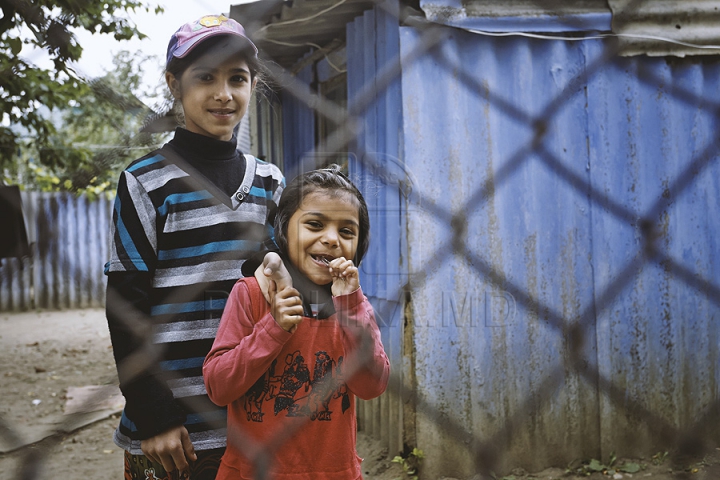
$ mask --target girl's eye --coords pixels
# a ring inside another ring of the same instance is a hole
[[[307,224],[310,228],[317,229],[323,228],[322,227],[322,223],[318,221],[314,221],[308,221]]]
[[[346,236],[350,237],[354,237],[356,236],[356,232],[354,230],[345,228],[341,230],[341,233]]]
[[[208,81],[212,80],[212,75],[206,73],[205,74],[201,74],[198,78],[202,81]]]
[[[241,83],[247,82],[247,80],[244,76],[238,75],[236,75],[230,78],[232,82]]]

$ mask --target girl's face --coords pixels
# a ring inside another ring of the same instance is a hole
[[[205,54],[183,72],[179,80],[170,73],[166,73],[166,80],[175,97],[180,99],[183,107],[186,130],[220,140],[230,140],[233,134],[233,130],[245,115],[254,85],[247,62],[238,56],[231,57],[219,64],[212,54]]]
[[[318,285],[325,285],[333,281],[326,262],[341,257],[352,260],[357,250],[359,235],[359,209],[357,200],[348,193],[344,192],[339,195],[331,195],[321,190],[306,195],[297,211],[290,218],[287,231],[288,255],[293,265],[313,282]]]

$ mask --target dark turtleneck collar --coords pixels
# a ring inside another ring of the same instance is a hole
[[[165,150],[175,154],[175,160],[180,159],[188,164],[208,180],[213,185],[219,189],[214,195],[226,204],[230,205],[230,197],[235,193],[242,183],[245,174],[246,164],[245,158],[237,148],[237,140],[234,135],[230,141],[217,140],[200,134],[191,132],[183,128],[177,128],[173,139],[164,146]],[[213,193],[213,188],[208,189]]]
[[[193,163],[197,161],[215,161],[232,160],[236,158],[238,154],[237,147],[237,138],[234,136],[228,141],[214,139],[207,136],[191,132],[184,128],[178,127],[175,131],[174,138],[168,144],[175,148],[179,152],[188,160]]]

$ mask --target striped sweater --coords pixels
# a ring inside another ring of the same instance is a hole
[[[190,132],[179,130],[173,142],[131,164],[121,175],[113,215],[111,257],[104,270],[108,276],[108,320],[123,393],[128,400],[114,439],[118,445],[133,454],[142,454],[139,442],[183,422],[197,451],[225,446],[226,411],[212,404],[207,397],[202,376],[202,364],[213,343],[227,297],[235,281],[242,276],[242,262],[253,253],[272,245],[271,219],[284,185],[284,179],[278,168],[248,155],[237,155],[234,143],[193,137],[192,155],[178,148],[177,136],[187,140]],[[240,184],[230,192],[221,183],[236,177]],[[210,156],[210,167],[197,162],[202,154]],[[200,172],[210,169],[213,182]]]

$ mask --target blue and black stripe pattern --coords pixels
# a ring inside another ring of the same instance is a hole
[[[105,272],[150,272],[153,279],[150,301],[153,341],[163,353],[160,365],[168,374],[167,383],[177,401],[188,414],[186,426],[197,451],[225,446],[225,411],[211,403],[207,398],[202,377],[202,362],[212,345],[229,292],[237,279],[242,277],[241,268],[243,261],[257,251],[272,246],[273,236],[271,221],[284,185],[284,178],[277,167],[246,155],[246,169],[254,168],[255,174],[250,187],[241,201],[218,198],[218,192],[204,187],[184,166],[159,150],[131,164],[122,174],[114,207],[111,256]],[[136,426],[124,414],[114,438],[118,445],[134,454],[142,454]]]

